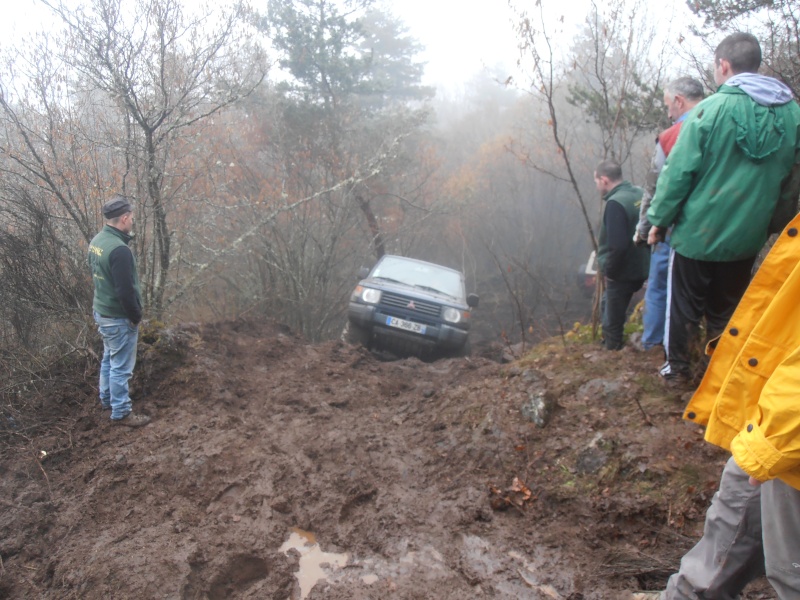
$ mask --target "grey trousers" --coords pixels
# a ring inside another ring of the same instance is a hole
[[[702,539],[682,558],[679,571],[670,578],[661,600],[734,600],[749,582],[766,573],[768,580],[781,600],[800,600],[800,492],[779,480],[771,480],[760,486],[750,486],[748,478],[731,457],[724,468],[718,492],[714,496],[707,514]]]

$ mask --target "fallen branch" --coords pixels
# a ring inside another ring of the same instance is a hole
[[[36,461],[39,467],[45,478],[51,503],[54,501],[52,490],[49,480],[49,478],[44,469],[41,463],[41,461],[37,456]]]

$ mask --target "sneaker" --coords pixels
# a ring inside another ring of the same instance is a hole
[[[662,366],[659,371],[660,380],[668,387],[675,388],[688,388],[692,386],[692,381],[689,373],[682,371],[676,371],[667,360]]]
[[[673,390],[677,392],[690,392],[697,388],[696,386],[692,381],[690,377],[683,375],[670,375],[668,376],[660,376],[659,379],[664,387],[669,390]]]
[[[646,591],[644,592],[632,592],[629,597],[629,600],[660,600],[663,592],[657,591]]]
[[[138,414],[131,413],[120,419],[111,419],[111,424],[115,426],[140,427],[148,424],[152,420],[149,416]]]
[[[627,341],[629,345],[639,352],[643,352],[646,350],[642,342],[642,332],[635,332],[630,334]]]

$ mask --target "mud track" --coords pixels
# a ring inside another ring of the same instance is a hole
[[[175,598],[446,599],[485,598],[625,599],[625,590],[658,589],[696,535],[726,456],[703,443],[699,429],[680,422],[681,398],[660,389],[653,374],[658,359],[629,350],[611,354],[587,344],[552,342],[520,362],[505,365],[481,356],[426,363],[413,359],[382,361],[365,350],[337,342],[309,345],[278,326],[248,320],[203,326],[188,325],[144,337],[133,390],[136,409],[153,416],[153,423],[139,430],[111,427],[90,386],[41,399],[38,407],[50,425],[31,432],[4,430],[0,531],[0,598]],[[549,423],[542,428],[527,420],[521,408],[537,396],[556,401]],[[747,598],[772,598],[761,581],[749,589]],[[309,551],[323,553],[318,575],[309,566]]]

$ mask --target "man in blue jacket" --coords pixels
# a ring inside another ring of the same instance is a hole
[[[704,89],[701,82],[691,77],[681,77],[665,85],[664,102],[673,125],[659,134],[656,139],[656,145],[645,184],[635,242],[639,245],[646,245],[651,227],[646,215],[655,192],[658,178],[667,158],[675,144],[682,125],[692,109],[703,99]],[[664,240],[652,247],[651,254],[650,271],[645,294],[642,319],[643,329],[641,343],[644,351],[663,344],[667,309],[667,290],[670,252],[669,235]]]
[[[88,260],[94,283],[93,311],[98,330],[103,339],[104,351],[100,369],[99,392],[102,409],[111,409],[111,424],[133,427],[145,426],[150,420],[149,416],[132,413],[132,404],[129,394],[129,382],[135,365],[138,336],[138,325],[142,318],[141,294],[135,258],[128,245],[132,238],[131,232],[134,222],[132,205],[125,196],[117,195],[103,205],[103,212],[106,222],[104,227],[92,240],[89,247]]]

